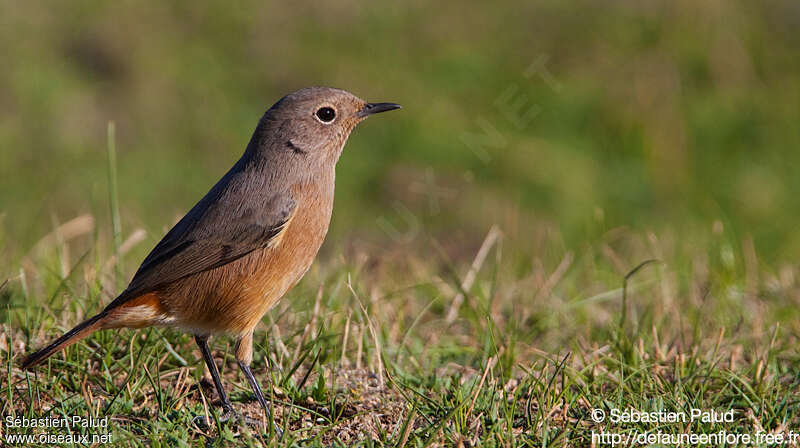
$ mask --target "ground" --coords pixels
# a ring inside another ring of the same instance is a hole
[[[151,329],[100,332],[59,354],[33,373],[19,370],[18,358],[97,310],[115,284],[113,265],[103,261],[90,266],[82,257],[61,276],[58,258],[44,257],[28,266],[37,275],[11,279],[1,290],[7,310],[0,345],[5,360],[0,411],[5,416],[110,416],[109,430],[116,444],[136,446],[233,446],[237,445],[382,446],[612,446],[612,434],[736,434],[790,436],[800,428],[797,307],[800,293],[792,265],[775,273],[727,253],[724,244],[709,243],[688,250],[707,253],[685,266],[677,264],[683,249],[668,246],[668,238],[629,235],[556,257],[524,259],[529,248],[515,248],[495,229],[473,250],[470,262],[450,262],[452,251],[440,243],[437,262],[395,249],[373,258],[356,246],[341,258],[320,260],[302,283],[264,319],[256,331],[254,372],[274,402],[274,421],[286,434],[276,442],[264,428],[214,420],[219,405],[191,336],[171,329]],[[261,410],[235,365],[230,338],[211,340],[226,386],[237,410],[251,419],[262,419]],[[733,412],[734,420],[681,422],[609,421],[613,413],[692,412]],[[42,431],[9,426],[4,421],[3,435]],[[200,426],[194,417],[210,414],[211,426]],[[539,253],[557,253],[544,246]],[[78,430],[91,435],[99,429]],[[740,265],[744,275],[733,275]]]

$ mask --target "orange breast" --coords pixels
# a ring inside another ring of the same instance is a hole
[[[229,264],[178,281],[157,293],[170,324],[199,332],[213,333],[222,332],[242,335],[253,329],[267,311],[290,289],[301,279],[312,263],[326,235],[331,215],[333,196],[332,184],[329,193],[307,189],[299,195],[297,207],[286,227],[267,248],[255,251]]]

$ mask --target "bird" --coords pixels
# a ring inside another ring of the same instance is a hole
[[[307,87],[284,96],[263,114],[243,154],[233,166],[161,239],[143,261],[126,288],[99,313],[79,324],[45,347],[24,357],[20,367],[30,370],[61,350],[99,330],[125,328],[174,327],[192,334],[211,375],[226,417],[235,412],[226,394],[208,344],[210,336],[227,335],[235,337],[235,359],[267,417],[271,416],[270,408],[250,367],[253,356],[253,332],[258,322],[308,271],[328,231],[334,202],[335,168],[351,131],[370,115],[402,108],[399,104],[386,102],[374,103],[367,102],[344,90],[327,87]]]

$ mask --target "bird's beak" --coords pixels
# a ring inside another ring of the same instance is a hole
[[[383,103],[368,103],[356,114],[360,118],[364,118],[370,115],[378,113],[383,112],[389,111],[401,108],[400,104],[385,102]]]

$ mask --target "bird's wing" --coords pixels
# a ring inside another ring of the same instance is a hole
[[[109,309],[185,277],[216,268],[232,262],[255,250],[265,248],[270,245],[287,225],[296,209],[296,201],[287,193],[272,194],[263,201],[249,201],[234,207],[223,195],[215,195],[213,189],[207,197],[203,198],[156,246],[146,258],[125,291],[105,309]]]

